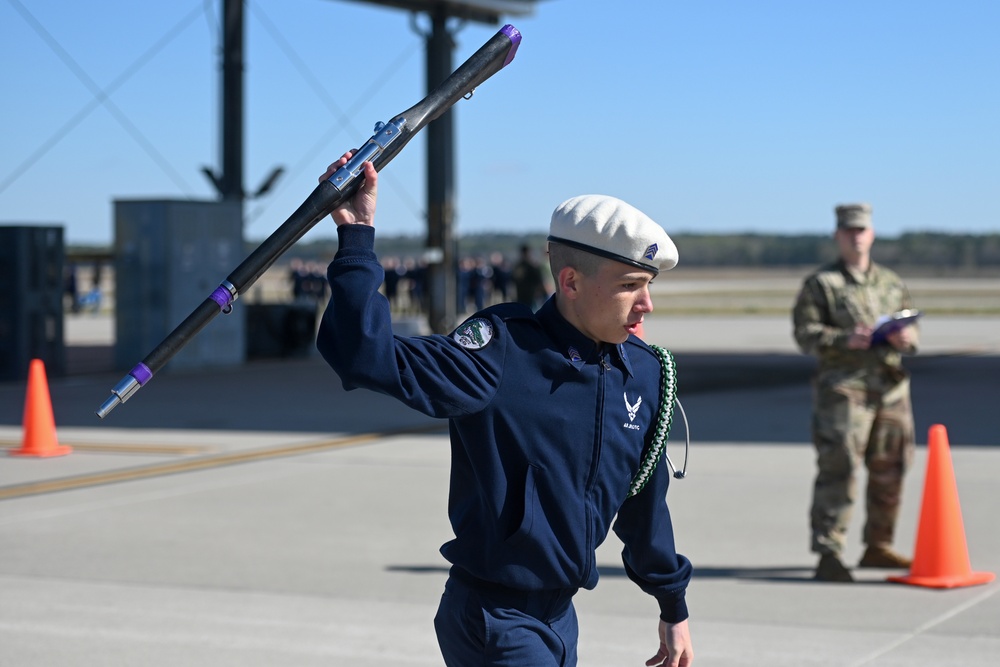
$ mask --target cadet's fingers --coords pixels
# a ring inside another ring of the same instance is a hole
[[[649,659],[644,664],[648,667],[658,667],[665,664],[669,654],[665,646],[661,646],[656,655]]]
[[[335,162],[329,165],[323,175],[319,177],[318,181],[321,182],[331,176],[334,172],[345,164],[352,156],[354,151],[347,151]]]
[[[376,186],[378,177],[378,173],[371,161],[366,161],[363,166],[366,187],[370,190],[373,190]]]

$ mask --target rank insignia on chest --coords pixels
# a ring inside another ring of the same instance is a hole
[[[581,355],[575,347],[570,347],[567,352],[567,355],[570,360],[574,362],[578,362],[582,360]]]
[[[466,349],[473,350],[478,350],[484,348],[492,339],[494,335],[494,330],[492,324],[487,320],[483,318],[475,318],[464,323],[452,334],[452,338],[461,346]]]

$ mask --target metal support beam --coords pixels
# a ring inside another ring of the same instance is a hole
[[[222,113],[221,124],[222,138],[221,159],[222,173],[218,179],[220,197],[224,200],[238,199],[242,201],[244,197],[243,178],[243,129],[244,27],[243,0],[223,0],[223,54]]]
[[[428,324],[433,333],[449,333],[457,324],[457,242],[454,235],[454,191],[455,169],[453,108],[427,126],[427,254],[428,260],[427,276]],[[448,18],[497,24],[504,14],[527,15],[532,13],[535,0],[359,0],[367,3],[408,10],[413,13],[426,13],[431,22],[431,32],[423,35],[426,40],[426,82],[428,92],[442,82],[453,72],[452,57],[455,44],[447,27]]]
[[[456,324],[456,266],[454,230],[454,110],[450,109],[427,127],[427,221],[428,227],[427,240],[428,256],[438,260],[428,264],[428,325],[434,333],[448,333]],[[431,30],[426,39],[426,76],[427,90],[431,90],[447,78],[453,71],[452,56],[454,45],[451,33],[447,29],[448,11],[443,5],[430,12]]]

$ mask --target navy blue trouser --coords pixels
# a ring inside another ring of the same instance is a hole
[[[441,651],[447,667],[575,667],[577,663],[578,621],[572,599],[577,589],[539,592],[518,591],[475,579],[454,567],[445,587],[434,623]]]

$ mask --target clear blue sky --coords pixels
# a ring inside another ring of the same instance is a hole
[[[524,34],[516,59],[456,106],[457,232],[542,232],[556,203],[579,193],[606,193],[626,199],[675,232],[828,233],[838,202],[867,201],[874,205],[877,232],[889,237],[908,231],[1000,232],[1000,4],[994,0],[688,1],[542,0],[530,16],[504,18]],[[115,199],[215,198],[201,166],[219,167],[220,0],[53,2],[49,0],[0,0],[0,223],[64,224],[67,243],[112,243]],[[276,165],[287,169],[273,193],[247,203],[246,237],[260,240],[283,222],[315,187],[317,177],[334,157],[369,138],[373,128],[424,97],[424,47],[406,12],[345,0],[247,0],[245,187],[253,191]],[[378,227],[388,233],[424,234],[426,132],[420,134],[383,171]],[[468,23],[456,34],[456,68],[501,27]],[[306,237],[333,236],[332,222],[324,221]]]

